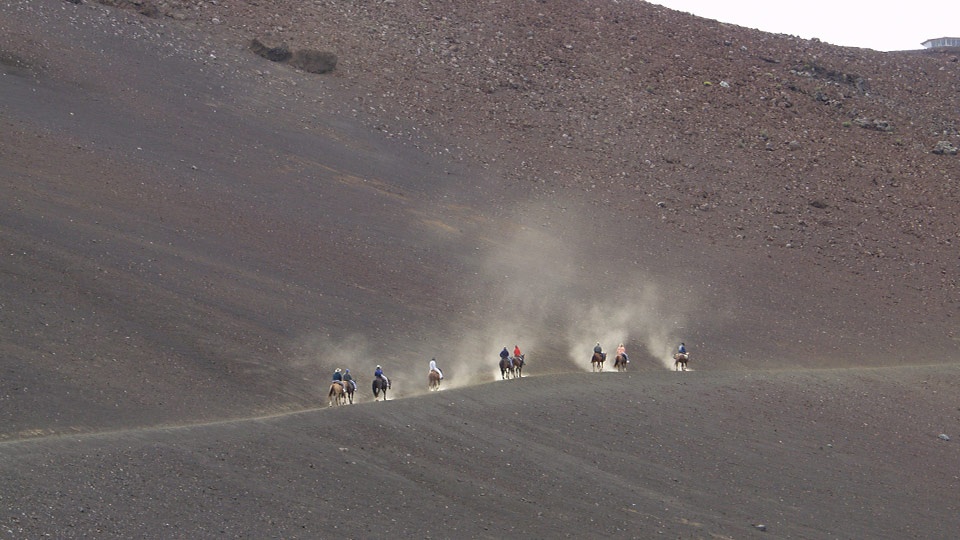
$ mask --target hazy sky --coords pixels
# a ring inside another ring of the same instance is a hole
[[[769,32],[786,34],[808,39],[814,38],[835,45],[869,48],[882,51],[920,49],[927,39],[942,37],[960,37],[960,20],[955,11],[956,5],[952,2],[928,2],[897,0],[798,0],[783,2],[752,0],[648,0],[649,2],[711,19]]]

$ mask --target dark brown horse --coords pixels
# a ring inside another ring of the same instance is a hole
[[[618,354],[615,359],[615,365],[614,365],[618,372],[625,372],[627,367],[628,359],[622,354]]]
[[[519,357],[510,357],[513,361],[514,371],[514,376],[517,378],[522,378],[522,370],[524,366],[525,362],[523,353]]]
[[[355,383],[352,379],[348,381],[344,381],[345,390],[346,394],[346,398],[350,404],[354,404],[354,396],[356,388],[355,387]]]
[[[331,384],[328,394],[329,402],[329,406],[333,406],[335,402],[338,406],[346,402],[346,395],[343,382],[336,381]]]
[[[675,371],[678,370],[686,371],[689,358],[689,353],[677,353],[674,355],[675,365]]]
[[[513,378],[515,374],[515,367],[513,363],[509,357],[502,357],[499,363],[501,374],[502,379]]]
[[[430,370],[428,377],[428,387],[430,391],[438,391],[440,388],[440,384],[441,378],[439,373],[435,370]]]
[[[598,352],[594,352],[594,353],[591,359],[591,364],[594,372],[603,372],[603,365],[605,361],[606,355],[603,353]]]
[[[379,400],[379,397],[382,393],[383,400],[386,401],[387,399],[387,391],[390,385],[384,378],[380,377],[375,377],[372,384],[372,390],[375,398],[375,402]]]

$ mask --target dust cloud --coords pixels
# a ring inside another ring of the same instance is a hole
[[[394,384],[394,398],[427,393],[428,363],[433,357],[444,374],[441,390],[499,380],[499,353],[505,346],[511,353],[517,344],[525,355],[524,376],[591,370],[590,357],[595,343],[599,341],[608,355],[610,370],[617,345],[624,342],[633,366],[651,365],[672,370],[672,355],[692,317],[676,300],[693,294],[689,284],[633,266],[606,261],[596,250],[595,232],[576,221],[583,212],[541,213],[522,211],[514,219],[498,221],[478,236],[476,270],[457,284],[463,303],[457,315],[413,343],[384,343],[362,333],[340,339],[314,337],[300,346],[305,353],[298,365],[326,383],[334,367],[351,366],[362,391],[368,392],[377,357]]]
[[[450,372],[465,376],[469,382],[499,378],[498,353],[505,345],[511,353],[517,344],[526,355],[526,374],[580,370],[590,371],[590,357],[595,343],[599,340],[605,351],[615,352],[618,343],[624,343],[632,362],[655,361],[664,368],[673,369],[672,354],[688,323],[689,313],[670,300],[691,294],[690,286],[662,277],[654,277],[641,269],[605,261],[604,254],[596,253],[596,232],[583,222],[586,210],[552,210],[548,212],[522,211],[516,221],[499,224],[501,228],[493,249],[488,250],[476,291],[483,297],[489,321],[456,334],[460,339],[449,349],[455,353]]]

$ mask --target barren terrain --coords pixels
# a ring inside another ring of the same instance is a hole
[[[720,24],[638,1],[400,2],[107,1],[0,0],[0,535],[72,537],[617,537],[952,538],[958,528],[958,250],[958,51],[878,53]],[[336,54],[336,70],[316,75],[253,54],[250,41]],[[325,390],[335,367],[350,368],[361,384],[357,405],[328,409]],[[589,373],[588,356],[596,340],[610,351],[624,341],[633,359],[628,373]],[[496,353],[517,343],[527,352],[527,378],[500,382]],[[387,403],[373,403],[368,385],[378,363],[395,381]],[[691,372],[672,372],[669,357],[681,340],[692,350]],[[427,394],[425,369],[434,357],[447,375],[440,393]]]

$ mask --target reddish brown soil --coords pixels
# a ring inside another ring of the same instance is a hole
[[[958,446],[958,156],[931,152],[940,142],[960,147],[957,51],[876,53],[718,24],[641,2],[240,2],[89,3],[7,0],[0,9],[0,435],[3,533],[11,537],[429,537],[746,537],[763,533],[800,538],[948,538],[957,530]],[[338,69],[319,77],[257,57],[248,48],[252,40],[337,53]],[[327,380],[334,367],[350,367],[361,383],[358,405],[325,411]],[[629,374],[586,374],[589,351],[598,339],[609,350],[624,341],[633,358]],[[496,352],[518,342],[528,354],[527,380],[496,382]],[[395,379],[390,403],[370,403],[370,374],[378,363]],[[694,351],[688,374],[663,370],[680,340]],[[426,364],[435,356],[446,374],[442,393],[426,395]]]

